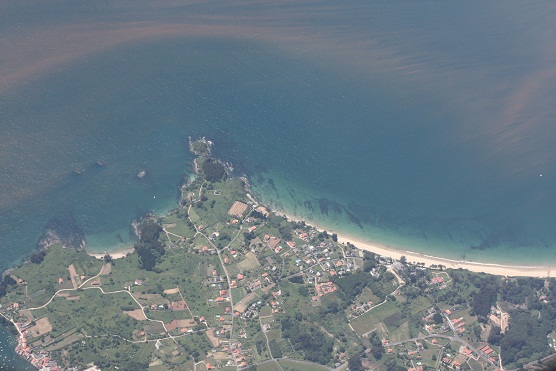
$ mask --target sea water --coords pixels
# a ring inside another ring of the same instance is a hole
[[[180,177],[188,172],[187,137],[203,134],[216,142],[216,154],[251,176],[256,192],[271,205],[366,239],[450,257],[471,257],[508,263],[515,258],[543,261],[554,256],[553,244],[554,202],[551,190],[555,180],[549,170],[542,177],[532,172],[526,177],[511,177],[487,163],[483,165],[476,147],[450,146],[464,120],[442,111],[440,104],[423,107],[409,103],[402,107],[390,92],[377,92],[357,82],[343,80],[325,70],[280,55],[261,45],[222,40],[209,39],[192,41],[168,40],[122,47],[115,53],[104,53],[64,69],[3,100],[2,107],[9,125],[2,125],[2,135],[13,156],[4,159],[9,175],[2,180],[13,194],[2,202],[2,238],[5,266],[32,249],[41,229],[50,219],[71,220],[85,231],[88,248],[103,252],[131,244],[130,221],[147,212],[166,210],[175,206]],[[531,256],[529,248],[534,248],[538,256]],[[96,164],[97,158],[105,162],[104,167]],[[221,59],[236,61],[221,65]],[[83,169],[81,176],[72,170]],[[136,68],[143,72],[139,80]],[[145,169],[145,178],[137,177]]]
[[[0,371],[13,371],[34,370],[35,368],[28,363],[23,359],[16,354],[14,350],[16,345],[17,341],[6,329],[0,326]]]
[[[412,250],[505,263],[526,258],[531,263],[555,259],[554,145],[554,128],[547,124],[554,86],[543,82],[542,75],[550,77],[555,63],[549,51],[534,58],[538,48],[515,38],[538,38],[541,45],[546,36],[520,25],[505,24],[512,12],[502,15],[487,7],[487,14],[465,7],[422,8],[333,4],[338,17],[324,17],[322,5],[296,5],[278,3],[274,19],[278,33],[261,38],[216,34],[207,25],[206,35],[181,33],[129,41],[75,59],[1,94],[2,194],[0,201],[2,267],[8,267],[33,249],[43,227],[51,220],[70,221],[84,231],[89,249],[106,252],[132,244],[129,223],[143,213],[174,208],[179,184],[190,170],[191,155],[187,152],[187,137],[205,135],[216,142],[216,154],[233,163],[239,172],[251,175],[255,191],[271,205],[359,237]],[[306,15],[307,32],[328,31],[329,49],[324,50],[328,38],[306,37],[315,44],[311,50],[298,50],[307,40],[287,40],[281,33],[298,20],[285,17],[294,8]],[[215,10],[219,14],[229,16],[265,12],[240,6]],[[445,36],[439,29],[459,30],[450,24],[456,20],[470,32]],[[523,22],[543,21],[536,8],[520,15]],[[80,5],[62,10],[81,19]],[[357,44],[361,37],[376,38],[377,47],[372,42]],[[501,108],[481,102],[486,99],[508,106]],[[124,19],[139,17],[129,9]],[[476,40],[478,31],[491,36]],[[385,47],[392,48],[384,65]],[[433,19],[437,24],[426,23],[421,17]],[[201,7],[194,11],[203,14],[209,10]],[[166,12],[158,19],[171,21]],[[388,23],[397,16],[403,23]],[[366,60],[376,50],[376,60]],[[486,16],[498,23],[484,23]],[[255,17],[254,27],[264,22]],[[338,38],[346,39],[341,49]],[[436,59],[423,53],[437,53]],[[493,96],[481,97],[485,90]],[[524,83],[511,84],[517,78]]]
[[[1,43],[27,63],[25,51],[42,62],[18,73],[19,63],[3,62],[10,79],[0,92],[0,228],[1,268],[8,268],[33,251],[44,226],[53,221],[69,224],[84,232],[88,250],[111,251],[133,244],[129,223],[147,212],[163,212],[177,205],[178,186],[191,170],[192,157],[187,150],[188,137],[205,136],[215,142],[215,155],[233,164],[238,175],[247,174],[260,198],[271,206],[352,236],[408,250],[452,258],[500,263],[545,264],[556,262],[556,155],[553,99],[555,92],[555,51],[551,47],[550,6],[528,7],[485,4],[417,5],[411,2],[393,4],[284,2],[221,6],[200,3],[176,7],[170,3],[136,2],[134,8],[67,2],[32,13],[24,3],[4,7]],[[42,35],[56,53],[48,59],[49,47],[24,48]],[[91,49],[83,50],[63,33],[68,28]],[[58,63],[54,56],[66,56]]]

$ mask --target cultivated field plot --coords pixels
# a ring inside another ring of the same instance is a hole
[[[160,294],[149,294],[133,293],[133,294],[135,298],[141,305],[145,306],[156,305],[156,306],[165,304],[168,305],[170,304],[170,301],[165,298]]]
[[[259,371],[280,371],[282,370],[278,364],[277,365],[276,361],[272,361],[272,362],[265,363],[257,366],[256,370]]]
[[[189,211],[189,217],[193,223],[197,224],[200,219],[200,218],[193,208],[192,207]]]
[[[233,288],[229,291],[231,291],[232,298],[234,303],[239,303],[246,295],[245,289],[243,288]]]
[[[249,252],[245,255],[245,259],[236,265],[243,271],[250,271],[255,269],[259,267],[261,265],[260,264],[257,258],[253,252]]]
[[[324,371],[328,370],[327,368],[319,366],[320,365],[301,363],[302,362],[297,362],[293,360],[283,360],[283,359],[278,361],[278,362],[282,367],[284,371]]]
[[[422,356],[421,362],[425,365],[430,367],[433,368],[436,366],[436,362],[437,361],[433,360],[433,356],[437,356],[435,357],[438,358],[440,354],[440,350],[439,349],[429,348],[430,349],[425,349],[420,351],[420,355]]]
[[[43,317],[35,321],[35,326],[29,327],[28,331],[31,336],[40,336],[49,332],[53,329],[47,317]]]
[[[87,289],[76,294],[82,299],[75,301],[68,301],[64,298],[56,298],[50,303],[48,307],[33,311],[35,315],[47,315],[52,329],[51,335],[55,337],[75,327],[82,333],[93,334],[100,333],[120,336],[126,339],[131,339],[133,331],[139,327],[139,321],[124,313],[124,309],[138,309],[138,306],[129,295],[125,293],[103,294],[97,289]],[[50,313],[50,308],[56,309],[54,313]]]
[[[229,215],[235,216],[239,218],[242,218],[244,213],[248,209],[248,205],[245,204],[239,201],[235,201],[231,207],[228,212]]]
[[[405,321],[398,327],[393,330],[389,329],[391,330],[389,340],[392,342],[404,340],[411,338],[410,326],[408,321]]]
[[[412,315],[414,315],[432,307],[432,303],[425,297],[421,296],[413,300],[412,299],[409,307],[411,311]]]
[[[123,311],[123,313],[139,321],[146,320],[146,318],[142,310],[140,309],[135,309],[137,310],[129,311]]]
[[[398,325],[399,327],[403,321],[396,318],[401,317],[401,312],[394,302],[387,301],[383,304],[375,308],[350,322],[351,325],[357,334],[361,336],[378,327],[379,323],[385,322],[387,318],[389,323],[392,325],[400,321]]]
[[[73,343],[86,337],[83,334],[79,333],[74,329],[69,334],[60,336],[61,341],[56,340],[45,347],[45,351],[50,351],[63,348],[68,345]]]

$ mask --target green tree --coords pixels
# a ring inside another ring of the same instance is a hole
[[[383,354],[384,354],[384,347],[381,345],[383,344],[374,344],[371,348],[371,353],[375,359],[379,360],[381,359]]]
[[[273,339],[269,341],[269,347],[273,358],[281,358],[282,356],[281,348],[280,347],[276,340],[277,339]]]
[[[365,369],[362,364],[362,362],[359,354],[355,354],[349,358],[348,362],[348,366],[350,371],[364,371]]]
[[[213,182],[217,182],[225,178],[226,174],[225,167],[219,162],[209,158],[205,160],[202,166],[202,170],[204,177],[207,181]]]

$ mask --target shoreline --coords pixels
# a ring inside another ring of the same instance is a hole
[[[245,180],[245,190],[248,196],[255,202],[262,205],[275,214],[284,217],[290,221],[303,222],[319,231],[337,235],[339,244],[351,244],[362,250],[368,251],[381,256],[398,260],[404,255],[408,263],[421,265],[428,268],[441,265],[445,269],[463,269],[478,273],[484,273],[501,276],[512,277],[529,277],[544,278],[551,277],[551,272],[556,270],[556,265],[519,265],[487,263],[446,258],[407,250],[403,247],[393,247],[357,237],[353,237],[348,234],[335,232],[312,221],[308,221],[301,217],[294,216],[280,209],[274,209],[265,204],[252,190],[247,177],[239,177]],[[127,246],[114,251],[94,252],[85,250],[91,256],[101,260],[107,253],[114,259],[120,259],[135,251],[134,246]],[[193,159],[194,173],[196,176],[199,170],[196,157]],[[136,220],[131,225],[138,237],[138,226]],[[192,143],[189,137],[189,145],[191,153],[198,156],[191,148]],[[155,215],[166,215],[168,211]]]
[[[537,265],[510,265],[490,263],[484,263],[472,261],[458,260],[434,256],[407,250],[400,248],[398,249],[381,244],[359,238],[353,237],[343,233],[338,233],[305,219],[293,216],[281,210],[273,210],[275,214],[286,217],[290,221],[304,222],[308,225],[322,232],[325,231],[330,234],[336,233],[338,237],[338,242],[345,244],[349,243],[362,250],[368,251],[384,257],[389,257],[398,261],[404,255],[410,264],[424,263],[425,267],[429,268],[433,265],[443,265],[445,270],[447,268],[456,269],[465,269],[477,273],[486,273],[499,276],[518,277],[530,277],[543,278],[550,277],[552,272],[556,272],[556,265],[539,266]]]
[[[485,263],[474,261],[458,260],[425,254],[408,250],[402,247],[397,248],[356,237],[351,236],[345,233],[339,233],[318,224],[290,214],[283,211],[264,206],[277,215],[282,216],[291,221],[303,222],[319,231],[337,235],[339,243],[346,244],[350,243],[360,249],[374,253],[381,256],[398,260],[404,255],[408,263],[413,264],[422,263],[425,267],[430,268],[435,265],[441,265],[446,269],[463,269],[478,273],[484,273],[501,276],[516,277],[531,277],[542,278],[551,277],[551,272],[556,272],[556,265],[517,265],[490,263]],[[125,257],[129,254],[135,252],[133,246],[127,246],[118,250],[101,252],[95,251],[89,251],[85,248],[87,254],[101,260],[107,253],[114,259],[120,259]],[[253,196],[255,201],[257,197],[251,194],[252,192],[248,187],[247,194]],[[256,202],[262,205],[266,205],[262,202]],[[135,224],[133,228],[137,231]]]

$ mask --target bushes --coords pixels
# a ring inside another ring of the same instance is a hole
[[[372,279],[372,275],[362,272],[358,272],[341,278],[336,279],[334,283],[350,298],[353,298],[360,294]]]
[[[140,228],[140,241],[134,247],[140,258],[140,268],[150,271],[153,271],[159,257],[165,253],[164,248],[159,239],[160,233],[162,232],[162,228],[159,224],[152,220],[149,219],[142,222]]]
[[[0,297],[2,297],[6,295],[8,286],[12,286],[16,284],[16,281],[8,274],[7,273],[2,279],[0,283]]]
[[[38,264],[42,263],[46,255],[46,250],[41,250],[32,254],[30,258],[30,261],[35,264]]]
[[[491,305],[492,307],[496,301],[497,296],[498,288],[495,280],[484,279],[481,283],[479,292],[476,293],[473,298],[473,302],[472,306],[477,316],[487,317],[490,312]]]
[[[549,351],[547,340],[547,335],[550,331],[550,327],[533,317],[528,312],[522,311],[511,312],[511,324],[509,329],[500,342],[502,359],[505,365],[511,363],[516,362],[523,358],[528,358],[532,356],[539,357],[543,355]]]
[[[285,316],[281,321],[283,337],[289,339],[292,345],[295,350],[304,353],[305,359],[322,364],[328,364],[332,359],[332,353],[334,344],[333,340],[323,334],[307,323],[299,321],[289,316]]]
[[[304,281],[303,276],[299,275],[298,276],[294,276],[289,278],[289,282],[296,284],[304,284]]]
[[[275,339],[273,339],[269,341],[269,346],[271,354],[273,358],[280,358],[282,357],[282,353],[279,345]]]
[[[204,177],[207,181],[213,182],[217,182],[225,178],[226,173],[225,168],[221,163],[212,159],[208,158],[202,165],[202,169]]]
[[[354,354],[353,356],[349,358],[348,362],[348,366],[350,371],[364,371],[365,369],[362,364],[360,355],[358,354]]]
[[[503,335],[501,333],[501,328],[498,326],[493,326],[489,334],[488,340],[487,340],[489,344],[499,346],[500,344],[501,339]]]

